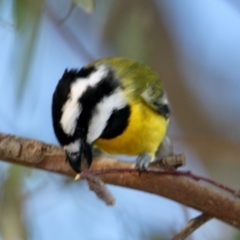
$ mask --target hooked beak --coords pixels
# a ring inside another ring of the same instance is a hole
[[[67,159],[70,165],[75,172],[80,173],[81,171],[81,163],[82,155],[84,158],[88,169],[91,165],[92,161],[92,146],[89,144],[85,142],[82,142],[81,144],[80,151],[76,152],[72,152],[66,151]]]

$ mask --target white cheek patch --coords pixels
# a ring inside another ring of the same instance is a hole
[[[82,110],[81,105],[78,100],[86,90],[89,86],[94,86],[99,82],[105,77],[107,73],[107,69],[106,66],[102,65],[100,66],[99,66],[97,70],[91,74],[90,74],[88,78],[80,78],[75,81],[71,86],[68,100],[67,101],[62,108],[62,114],[61,118],[60,123],[64,132],[69,135],[73,135],[75,131],[78,117],[81,113]]]
[[[76,140],[76,141],[67,145],[66,145],[63,147],[65,151],[72,153],[77,152],[80,150],[80,140]]]
[[[77,121],[76,121],[81,112],[81,107],[77,100],[78,99],[75,99],[69,98],[67,102],[65,104],[62,109],[63,114],[62,115],[60,123],[61,123],[62,128],[66,134],[71,135],[73,135],[75,130]]]
[[[114,110],[118,110],[126,106],[127,102],[125,98],[121,93],[121,89],[116,89],[114,93],[109,96],[104,97],[101,102],[99,102],[96,106],[93,116],[89,124],[89,126],[87,138],[87,142],[90,143],[94,142],[102,133],[104,129],[106,126],[107,122],[113,111]]]

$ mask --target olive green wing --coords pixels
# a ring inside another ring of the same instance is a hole
[[[145,65],[135,61],[127,59],[121,58],[106,58],[98,61],[94,62],[94,64],[105,64],[111,68],[114,72],[116,78],[120,80],[123,91],[129,98],[133,100],[142,99],[152,108],[167,118],[169,117],[169,106],[167,96],[165,92],[161,81],[156,73],[152,69]]]
[[[151,84],[151,82],[141,94],[142,99],[149,105],[158,112],[166,118],[168,118],[170,114],[169,104],[168,101],[167,96],[163,88],[158,88],[160,87],[156,84]]]
[[[119,75],[121,79],[124,79],[122,85],[124,86],[124,90],[130,97],[132,96],[135,100],[140,98],[146,102],[149,106],[168,119],[170,113],[168,99],[162,83],[158,76],[152,69],[145,65],[131,60],[121,59],[116,59],[117,64],[118,66],[117,70]]]

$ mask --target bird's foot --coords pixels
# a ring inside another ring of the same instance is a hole
[[[140,171],[147,170],[151,160],[151,156],[150,158],[149,154],[145,153],[143,153],[139,155],[136,160],[134,164],[133,163],[133,168],[139,169]]]

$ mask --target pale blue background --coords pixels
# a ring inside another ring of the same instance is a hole
[[[0,123],[0,132],[41,140],[48,143],[57,144],[52,128],[51,117],[51,100],[54,89],[65,68],[79,68],[90,60],[82,54],[81,45],[96,59],[114,54],[106,47],[100,47],[99,43],[102,23],[95,24],[92,16],[85,13],[81,10],[75,9],[67,20],[59,27],[59,21],[67,14],[69,6],[68,1],[51,0],[46,6],[43,14],[35,51],[32,59],[27,82],[21,102],[16,97],[18,93],[14,62],[18,56],[14,52],[19,47],[13,19],[10,9],[10,1],[6,1],[0,16]],[[189,218],[197,216],[197,212],[164,198],[124,188],[109,186],[110,190],[117,200],[116,206],[108,207],[94,196],[88,189],[85,182],[77,183],[65,183],[66,179],[61,176],[34,170],[36,177],[26,181],[25,187],[31,193],[25,203],[24,218],[27,222],[30,235],[30,239],[38,240],[47,239],[90,239],[117,240],[148,239],[148,236],[157,234],[171,236],[181,228]],[[236,0],[236,5],[227,1],[198,1],[184,0],[180,1],[167,0],[154,2],[164,17],[163,21],[171,26],[168,30],[173,42],[177,39],[176,50],[181,61],[179,67],[186,80],[186,84],[205,105],[210,117],[219,121],[221,129],[231,138],[239,140],[240,100],[240,66],[240,8]],[[230,228],[216,220],[212,220],[194,233],[194,239],[227,239]],[[175,146],[177,152],[186,152],[187,158],[192,160],[187,167],[199,174],[208,175],[192,150],[176,141]],[[170,130],[170,135],[181,136],[181,130],[173,120]],[[217,72],[221,78],[217,82],[213,75]],[[233,131],[229,131],[229,125],[235,127]],[[218,93],[221,97],[221,109],[219,106],[219,98]],[[69,26],[69,32],[65,31],[65,25]]]

